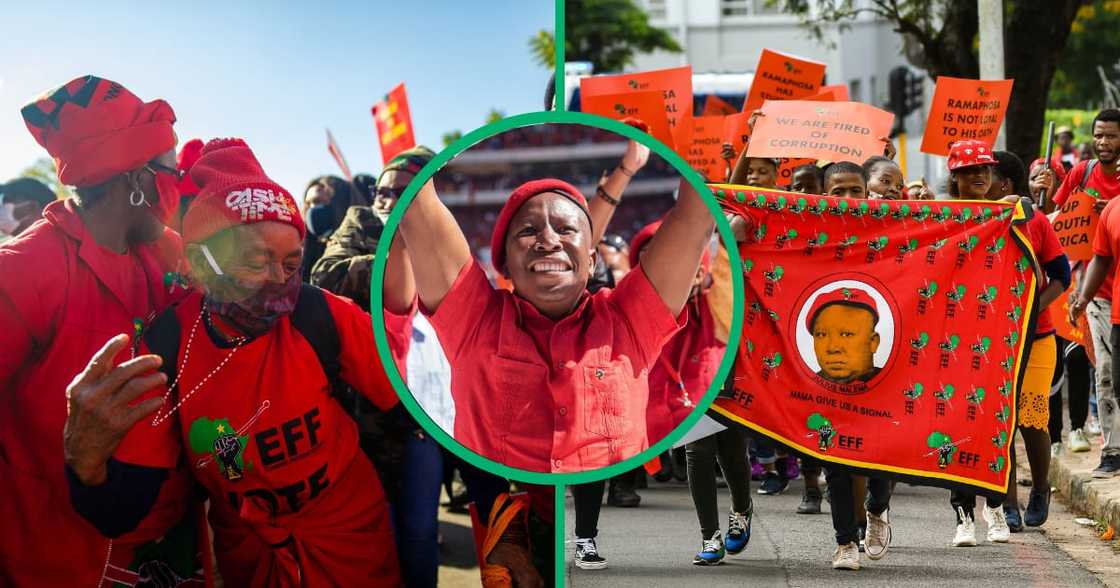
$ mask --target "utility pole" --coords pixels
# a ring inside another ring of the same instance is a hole
[[[979,17],[979,55],[980,79],[985,80],[1005,80],[1003,25],[1003,0],[977,0]],[[1006,145],[1005,134],[1001,126],[994,147],[998,150],[1004,150]]]

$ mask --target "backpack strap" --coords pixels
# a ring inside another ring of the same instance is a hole
[[[340,377],[341,367],[339,356],[341,352],[341,343],[334,319],[331,313],[324,292],[317,287],[305,283],[301,285],[299,296],[295,307],[290,316],[291,324],[308,342],[314,350],[334,395],[338,395],[343,387]]]
[[[1084,173],[1081,180],[1079,188],[1082,191],[1084,191],[1090,176],[1096,166],[1100,161],[1096,159],[1090,159],[1085,168]]]

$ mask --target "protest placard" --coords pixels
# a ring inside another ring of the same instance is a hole
[[[959,140],[971,139],[993,144],[1004,119],[1014,80],[998,80],[986,81],[938,76],[920,151],[947,157],[952,143]]]
[[[405,87],[403,82],[390,91],[383,100],[373,106],[372,111],[375,121],[382,155],[383,163],[387,163],[398,154],[415,146],[415,139]]]
[[[686,152],[682,154],[691,167],[703,176],[709,182],[724,182],[728,176],[728,161],[722,158],[722,146],[724,142],[726,116],[698,116],[691,119],[692,130]]]
[[[817,94],[824,78],[826,64],[767,49],[763,49],[742,111],[749,112],[762,106],[766,100],[791,100]]]
[[[649,134],[661,141],[671,148],[675,148],[676,144],[667,119],[662,91],[632,91],[623,93],[583,96],[581,100],[581,110],[586,113],[598,115],[617,120],[621,120],[630,117],[639,119],[649,127]]]
[[[1053,227],[1060,243],[1068,258],[1072,261],[1084,261],[1092,259],[1093,255],[1092,244],[1093,238],[1096,234],[1099,214],[1093,209],[1097,199],[1082,191],[1077,191],[1070,196],[1062,206],[1053,223]]]
[[[713,94],[708,96],[705,100],[705,104],[702,116],[729,115],[735,114],[740,111],[729,103]]]
[[[581,104],[586,104],[589,98],[594,97],[600,98],[604,95],[616,95],[624,93],[657,91],[663,100],[663,108],[671,134],[676,134],[678,126],[691,130],[682,123],[693,115],[692,72],[690,65],[681,67],[624,74],[587,77],[580,80]],[[673,146],[675,142],[662,140],[668,145]],[[580,107],[585,112],[590,112],[585,106]]]
[[[763,106],[761,115],[756,121],[747,152],[751,157],[781,157],[819,159],[834,161],[850,161],[861,163],[871,156],[883,154],[884,144],[881,138],[889,134],[894,115],[866,104],[854,102],[824,102],[791,100],[787,101],[767,101]]]

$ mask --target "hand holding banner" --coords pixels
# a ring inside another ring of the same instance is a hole
[[[832,161],[850,161],[861,163],[873,155],[882,155],[885,146],[881,138],[889,134],[894,115],[866,104],[855,102],[767,101],[763,106],[762,115],[757,119],[748,148],[748,157],[780,157],[822,159]]]
[[[403,82],[390,91],[383,100],[373,106],[372,111],[375,121],[384,165],[398,154],[415,146],[415,140],[405,88]]]
[[[986,81],[938,76],[920,151],[947,157],[951,144],[957,140],[970,139],[984,141],[990,145],[994,143],[1005,115],[1014,80],[1002,80]]]
[[[817,94],[824,78],[826,64],[797,57],[768,49],[763,48],[743,110],[749,112],[761,107],[766,100],[792,100]]]

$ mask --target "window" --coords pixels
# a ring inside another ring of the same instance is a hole
[[[774,14],[781,14],[780,7],[776,5],[770,6],[771,0],[721,0],[721,14],[726,17],[735,17],[755,15]]]
[[[648,15],[651,20],[665,20],[667,17],[667,13],[666,0],[645,0],[646,8]]]

